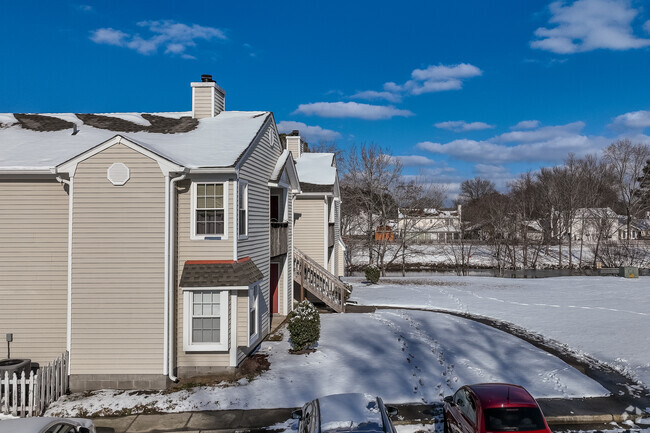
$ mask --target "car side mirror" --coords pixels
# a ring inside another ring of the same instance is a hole
[[[298,410],[293,411],[291,415],[291,418],[297,420],[301,420],[303,417],[303,413],[302,409],[298,409]]]
[[[397,415],[398,414],[398,410],[396,407],[392,406],[385,406],[386,412],[389,417],[393,417]]]
[[[77,430],[78,433],[91,433],[89,428],[85,427],[79,427]]]
[[[453,397],[454,396],[448,396],[444,397],[444,402],[448,403],[453,405],[454,404]]]

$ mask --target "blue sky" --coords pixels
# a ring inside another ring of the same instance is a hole
[[[585,0],[558,2],[530,0],[476,1],[327,1],[229,2],[196,0],[192,1],[3,2],[0,24],[3,57],[0,66],[0,112],[125,112],[190,111],[190,82],[209,72],[226,93],[227,110],[272,110],[281,130],[299,129],[310,142],[333,141],[344,150],[354,144],[375,143],[402,157],[406,174],[425,176],[433,182],[446,184],[452,197],[461,181],[478,175],[495,181],[500,188],[523,171],[560,163],[570,151],[580,155],[596,152],[617,138],[624,137],[650,143],[650,2],[635,0]]]

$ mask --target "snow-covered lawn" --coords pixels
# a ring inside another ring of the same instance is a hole
[[[364,392],[381,396],[387,403],[440,402],[443,395],[449,395],[463,384],[490,381],[503,381],[522,384],[536,397],[575,397],[608,395],[607,391],[598,384],[557,358],[513,336],[477,322],[448,315],[424,311],[387,310],[368,314],[330,314],[321,316],[321,338],[316,352],[291,356],[286,331],[282,342],[264,342],[260,351],[269,355],[271,369],[250,382],[243,380],[234,387],[204,387],[168,394],[146,394],[135,392],[100,391],[89,396],[71,395],[52,405],[47,413],[69,415],[119,412],[126,408],[136,408],[134,412],[148,408],[169,412],[228,409],[296,407],[318,396],[346,392]]]
[[[465,277],[443,276],[427,278],[389,278],[375,286],[367,286],[356,279],[351,299],[361,304],[442,309],[475,314],[510,322],[564,344],[577,351],[587,354],[616,368],[643,382],[646,386],[650,385],[650,277],[627,279],[615,277],[566,277],[535,279],[508,279],[488,277]]]
[[[404,261],[409,264],[420,264],[426,266],[446,266],[453,267],[456,261],[456,257],[460,257],[460,247],[453,244],[438,243],[434,244],[415,244],[409,246]],[[496,252],[492,246],[476,244],[471,246],[469,262],[468,267],[497,267]],[[555,268],[559,266],[560,247],[553,244],[547,251],[545,247],[541,249],[534,264],[537,269]],[[594,257],[595,245],[585,243],[581,252],[579,243],[574,245],[571,252],[573,266],[592,266]],[[352,255],[352,264],[363,266],[368,265],[368,251],[356,248]],[[393,266],[399,268],[402,262],[401,251],[395,258],[396,245],[390,245],[385,256],[386,262],[394,259]],[[650,265],[650,257],[646,254],[639,253],[634,265],[646,268]],[[566,244],[561,247],[562,257],[562,267],[568,267],[569,261],[569,250]],[[517,247],[516,252],[517,268],[523,268],[523,251]],[[528,266],[533,266],[533,247],[528,250]],[[464,247],[467,255],[468,245]],[[644,249],[648,246],[640,246]]]

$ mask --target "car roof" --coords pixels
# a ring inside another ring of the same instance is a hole
[[[31,417],[29,418],[25,418],[0,420],[0,433],[30,433],[37,432],[46,427],[57,422],[66,422],[78,426],[90,426],[92,423],[88,420],[77,418],[38,417]]]
[[[507,407],[526,406],[537,406],[535,399],[522,386],[503,383],[483,383],[466,386],[474,393],[483,408]]]
[[[317,399],[319,409],[321,432],[335,431],[380,432],[384,432],[382,416],[377,398],[369,394],[353,393],[331,395]]]

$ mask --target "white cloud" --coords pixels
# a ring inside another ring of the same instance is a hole
[[[482,71],[477,67],[470,64],[463,63],[455,65],[447,66],[445,65],[429,66],[425,69],[417,69],[413,71],[411,75],[412,79],[400,86],[393,83],[385,83],[384,90],[400,91],[415,95],[419,95],[425,93],[462,89],[463,79],[482,75]]]
[[[425,156],[417,155],[402,155],[400,156],[394,156],[394,158],[399,160],[403,166],[411,167],[409,166],[427,166],[432,165],[437,162]]]
[[[381,106],[352,102],[316,102],[318,103],[302,104],[291,114],[317,115],[316,116],[332,118],[356,118],[370,120],[389,119],[396,116],[403,117],[408,117],[414,115],[411,111],[398,109],[392,106]]]
[[[630,112],[617,116],[614,120],[609,126],[615,129],[627,129],[642,130],[646,128],[650,127],[650,111],[645,111],[640,111]]]
[[[445,129],[450,130],[456,132],[461,132],[491,129],[496,126],[481,122],[476,122],[454,121],[438,122],[434,126],[441,129]]]
[[[83,12],[91,12],[93,11],[93,7],[89,5],[82,4],[77,6],[78,10],[79,10]]]
[[[650,20],[649,20],[644,23],[643,28],[647,33],[650,33]]]
[[[322,141],[332,141],[341,137],[341,133],[331,130],[325,129],[319,126],[311,126],[301,122],[289,121],[282,121],[277,124],[278,130],[281,133],[289,133],[297,129],[303,137],[309,142],[314,143]]]
[[[355,93],[349,97],[354,99],[375,100],[386,100],[390,102],[396,103],[401,101],[402,99],[401,95],[397,93],[393,93],[386,91],[381,92],[369,90]]]
[[[554,163],[562,161],[570,152],[580,156],[598,151],[610,143],[610,139],[603,137],[589,137],[580,133],[584,126],[584,122],[575,122],[567,125],[553,126],[526,131],[515,131],[499,135],[483,141],[464,139],[455,140],[447,143],[424,142],[418,143],[417,147],[437,154],[445,154],[462,160],[487,164],[499,164],[515,162],[547,162]]]
[[[515,130],[530,129],[534,129],[538,127],[539,127],[540,123],[538,120],[524,120],[511,127],[510,129]]]
[[[373,90],[358,92],[350,97],[352,98],[367,99],[383,99],[393,102],[399,102],[404,95],[419,95],[427,93],[461,89],[463,85],[463,80],[473,77],[482,75],[482,70],[473,65],[465,63],[454,65],[433,65],[429,66],[425,69],[415,69],[411,74],[411,79],[400,85],[393,82],[388,82],[384,84],[383,91],[373,91]]]
[[[530,42],[531,47],[560,54],[566,54],[589,51],[599,49],[624,50],[640,48],[650,46],[650,39],[637,38],[633,33],[632,24],[634,18],[638,15],[638,11],[632,7],[629,0],[578,0],[567,6],[563,1],[557,1],[550,4],[551,17],[548,23],[556,26],[551,28],[541,27],[534,32],[537,39]]]
[[[563,137],[572,137],[578,134],[585,126],[584,122],[579,121],[564,125],[543,127],[535,129],[523,131],[514,131],[502,134],[494,138],[494,141],[501,142],[523,142],[527,143],[538,142]]]
[[[94,42],[100,44],[104,44],[120,46],[124,46],[125,40],[129,35],[119,30],[116,30],[112,28],[103,28],[93,31],[90,39]]]
[[[131,34],[111,28],[101,28],[91,32],[91,40],[96,43],[125,47],[136,51],[141,54],[149,55],[157,52],[160,47],[164,47],[164,54],[179,55],[184,58],[195,58],[185,52],[190,47],[195,47],[198,40],[211,40],[215,39],[226,40],[226,35],[222,30],[212,27],[201,26],[196,24],[188,25],[167,20],[159,21],[144,21],[137,23],[138,26],[146,29],[152,34],[148,37],[144,37],[139,34]]]

